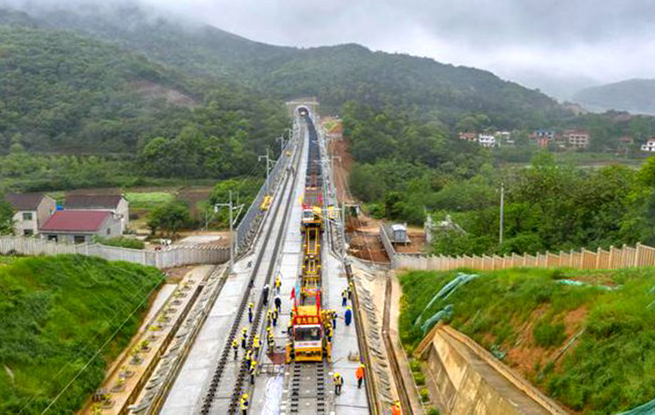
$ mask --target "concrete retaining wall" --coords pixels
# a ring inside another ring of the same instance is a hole
[[[108,246],[97,244],[81,244],[77,245],[55,242],[32,238],[12,237],[0,237],[0,254],[4,255],[14,253],[25,255],[40,255],[77,254],[100,257],[112,261],[126,261],[143,265],[154,266],[160,269],[187,265],[206,264],[217,264],[225,262],[229,259],[229,249],[221,247],[201,246],[174,246],[158,251],[151,251]]]
[[[429,380],[443,411],[452,415],[465,414],[512,415],[517,414],[566,414],[567,412],[557,404],[523,379],[511,369],[498,360],[468,337],[447,326],[437,325],[421,343],[415,352],[425,359]]]

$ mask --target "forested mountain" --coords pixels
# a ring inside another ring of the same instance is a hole
[[[614,110],[622,110],[634,113],[647,114],[655,114],[655,79],[633,79],[584,89],[580,91],[573,97],[574,101],[578,102],[591,110],[597,111]]]
[[[8,150],[11,143],[36,151],[67,150],[79,152],[92,151],[124,152],[134,150],[145,126],[152,129],[165,128],[167,121],[175,117],[172,113],[189,110],[145,98],[139,91],[139,86],[155,84],[175,91],[189,103],[194,102],[187,89],[170,71],[141,57],[123,52],[116,47],[66,32],[7,26],[0,26],[0,95],[2,99],[0,103],[0,131],[3,149]]]
[[[22,13],[1,11],[0,19],[0,158],[0,178],[29,179],[29,188],[47,188],[49,183],[66,188],[82,185],[116,185],[115,177],[127,174],[142,174],[158,177],[203,177],[222,178],[247,173],[256,167],[257,155],[267,147],[276,148],[275,137],[281,134],[288,123],[283,103],[266,99],[236,84],[193,76],[111,43],[47,25]],[[53,155],[36,157],[34,153],[111,156],[118,161],[111,166],[96,158],[88,164],[85,160],[57,159]],[[61,167],[79,164],[89,168],[63,172]],[[79,173],[85,171],[91,180],[70,177]]]
[[[500,79],[491,73],[477,69],[441,64],[431,59],[372,51],[355,44],[303,49],[268,45],[248,40],[209,26],[183,22],[152,13],[136,6],[90,6],[76,13],[62,10],[35,11],[24,18],[33,24],[61,27],[117,43],[121,48],[140,52],[154,60],[189,74],[233,81],[263,95],[281,99],[310,95],[317,96],[326,110],[338,110],[343,103],[352,100],[379,108],[390,105],[414,109],[428,118],[453,126],[467,113],[483,114],[490,118],[490,124],[503,128],[540,126],[551,120],[568,114],[555,101],[540,93]]]
[[[143,146],[148,140],[159,135],[168,137],[178,134],[184,126],[204,122],[196,117],[205,110],[213,111],[217,120],[227,116],[224,112],[232,112],[228,118],[238,118],[220,126],[221,133],[236,134],[235,128],[248,132],[252,138],[270,138],[279,131],[268,130],[264,122],[274,114],[283,119],[282,106],[272,107],[266,100],[247,92],[243,88],[206,80],[192,78],[111,44],[60,30],[14,23],[22,20],[20,15],[0,13],[0,57],[0,112],[0,138],[3,149],[8,149],[12,140],[34,151],[117,152],[132,152]],[[15,24],[4,25],[9,20]],[[239,121],[243,126],[237,128]]]

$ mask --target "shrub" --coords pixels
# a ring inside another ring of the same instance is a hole
[[[421,388],[419,392],[421,401],[424,402],[428,402],[430,399],[429,392],[427,388]]]
[[[421,370],[420,363],[419,361],[415,359],[411,359],[409,362],[410,368],[412,372],[420,372]]]
[[[565,329],[565,325],[562,323],[551,324],[546,321],[542,321],[535,325],[533,330],[533,334],[537,345],[548,348],[551,347],[560,346],[566,338]]]
[[[421,386],[425,385],[426,381],[425,380],[425,375],[421,372],[413,372],[413,377],[416,384],[416,385]]]
[[[95,240],[98,243],[103,245],[119,247],[135,249],[144,249],[146,244],[142,241],[134,238],[118,237],[108,238],[96,237]]]

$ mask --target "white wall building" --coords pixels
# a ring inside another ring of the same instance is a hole
[[[52,197],[38,193],[9,193],[5,195],[5,200],[10,203],[15,211],[13,218],[14,228],[14,234],[17,236],[31,236],[39,234],[39,227],[46,222],[56,209],[56,201]]]
[[[114,216],[120,220],[121,226],[121,234],[125,232],[129,225],[129,202],[121,195],[103,195],[81,194],[71,194],[67,196],[64,208],[67,210],[89,210],[110,211]]]
[[[642,151],[651,152],[655,152],[655,137],[650,139],[646,142],[647,143],[641,145],[641,149]]]
[[[478,139],[479,144],[484,147],[495,147],[499,144],[498,143],[495,136],[494,135],[486,134],[479,134]]]

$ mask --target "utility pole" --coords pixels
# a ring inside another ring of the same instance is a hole
[[[235,246],[235,242],[233,232],[233,227],[235,220],[234,221],[233,211],[238,209],[239,211],[238,217],[243,206],[243,205],[234,206],[232,198],[232,192],[230,189],[229,194],[229,199],[228,203],[218,203],[214,205],[214,212],[217,213],[220,207],[228,207],[229,211],[229,226],[230,248],[230,253],[229,268],[231,271],[234,263],[234,257],[238,248],[238,245]]]
[[[504,208],[504,184],[505,183],[501,182],[500,197],[500,216],[499,237],[499,244],[502,244],[503,240],[503,230]]]
[[[284,135],[280,136],[275,139],[280,142],[280,157],[282,156],[284,145]]]
[[[267,147],[266,154],[264,155],[259,155],[258,160],[259,161],[266,160],[266,194],[268,195],[270,194],[270,190],[269,175],[270,169],[269,164],[275,162],[269,158],[269,150]]]

